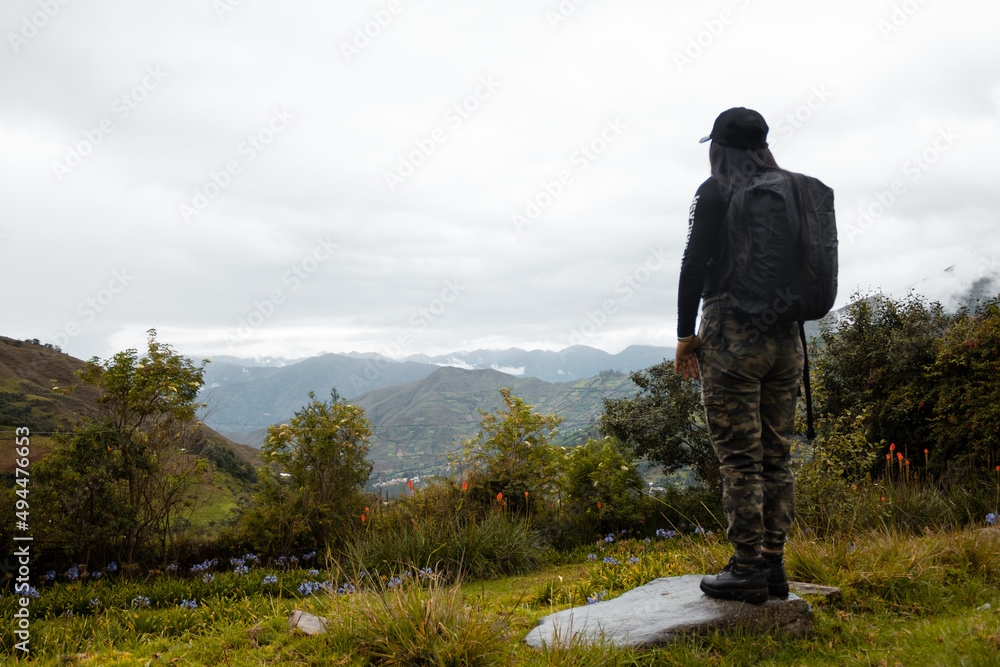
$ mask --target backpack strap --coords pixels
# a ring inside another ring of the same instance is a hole
[[[799,333],[802,344],[804,356],[804,385],[806,398],[807,416],[807,427],[806,438],[811,441],[816,437],[813,422],[813,418],[809,369],[808,350],[804,328],[804,322],[799,320]]]

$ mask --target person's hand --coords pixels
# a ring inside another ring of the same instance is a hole
[[[695,352],[701,344],[700,339],[696,335],[691,341],[683,342],[678,342],[676,349],[675,364],[675,371],[687,380],[697,379],[699,374],[699,368]]]

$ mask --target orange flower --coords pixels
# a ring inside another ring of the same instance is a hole
[[[924,452],[926,456],[929,452],[929,449],[925,448],[924,451]]]
[[[891,443],[889,448],[890,452],[895,450],[895,444],[893,443]]]
[[[601,507],[601,503],[602,502],[598,501],[597,505],[600,510]]]
[[[902,453],[897,453],[898,460],[902,461],[903,459],[903,457]]]
[[[882,502],[886,502],[884,501],[886,500],[884,496],[882,496],[881,499]]]
[[[891,454],[886,453],[888,454],[886,454],[886,459],[889,460],[891,459]]]
[[[529,496],[529,492],[527,491],[526,490],[524,494],[526,498]]]
[[[462,487],[463,491],[466,491],[467,489],[467,483],[463,481]]]
[[[413,481],[411,480],[409,480],[408,483],[409,488],[412,489],[413,487]]]
[[[366,519],[365,515],[363,514],[362,513],[361,518],[362,523],[364,523]]]
[[[502,492],[498,492],[497,496],[497,500],[498,502],[502,500]]]

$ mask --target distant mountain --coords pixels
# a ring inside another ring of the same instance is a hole
[[[288,418],[308,402],[308,393],[313,392],[321,399],[327,398],[334,387],[342,397],[350,399],[367,391],[424,378],[436,370],[436,366],[411,362],[394,362],[382,359],[363,359],[334,354],[326,354],[283,367],[243,367],[228,362],[208,364],[205,375],[205,384],[200,397],[209,407],[202,411],[202,419],[215,429],[229,433],[245,433]]]
[[[574,346],[559,352],[513,348],[501,351],[480,350],[433,356],[414,355],[403,361],[393,361],[383,356],[358,353],[327,354],[284,366],[248,367],[226,361],[214,361],[207,367],[202,398],[209,406],[202,416],[206,423],[240,442],[259,442],[257,437],[239,437],[238,433],[248,433],[289,418],[308,401],[308,393],[313,390],[319,398],[326,398],[334,387],[342,397],[352,400],[366,392],[423,379],[442,367],[453,367],[468,370],[491,370],[522,378],[535,378],[549,382],[568,382],[594,377],[603,371],[612,370],[626,373],[647,368],[673,356],[674,348],[647,346],[632,346],[615,355],[588,346]]]
[[[370,456],[376,471],[373,481],[389,479],[400,475],[421,476],[445,472],[446,454],[456,450],[461,439],[479,431],[480,409],[491,413],[502,406],[500,387],[511,387],[514,393],[541,414],[557,414],[565,418],[555,442],[564,446],[576,444],[595,434],[594,425],[603,409],[603,399],[633,396],[637,389],[623,372],[609,371],[592,378],[561,383],[549,383],[536,378],[520,378],[492,370],[467,370],[444,366],[421,380],[375,390],[352,399],[352,403],[364,409],[374,431]],[[256,446],[263,445],[266,428],[242,435],[241,441]]]
[[[673,358],[675,348],[634,345],[617,354],[612,354],[588,346],[576,345],[557,352],[540,350],[527,351],[519,348],[512,348],[500,351],[492,350],[478,350],[470,352],[456,352],[437,356],[413,355],[407,360],[440,366],[451,366],[467,369],[490,369],[518,376],[539,378],[548,382],[562,382],[592,377],[605,370],[628,372],[644,369],[659,363],[665,358]]]

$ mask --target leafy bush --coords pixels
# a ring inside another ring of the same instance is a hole
[[[470,516],[453,516],[446,519],[427,517],[420,520],[402,514],[390,513],[371,523],[356,545],[348,549],[347,562],[341,566],[347,571],[386,575],[395,574],[407,569],[429,568],[456,577],[490,578],[531,571],[540,563],[542,548],[539,536],[531,527],[527,519],[496,508],[481,519]]]

